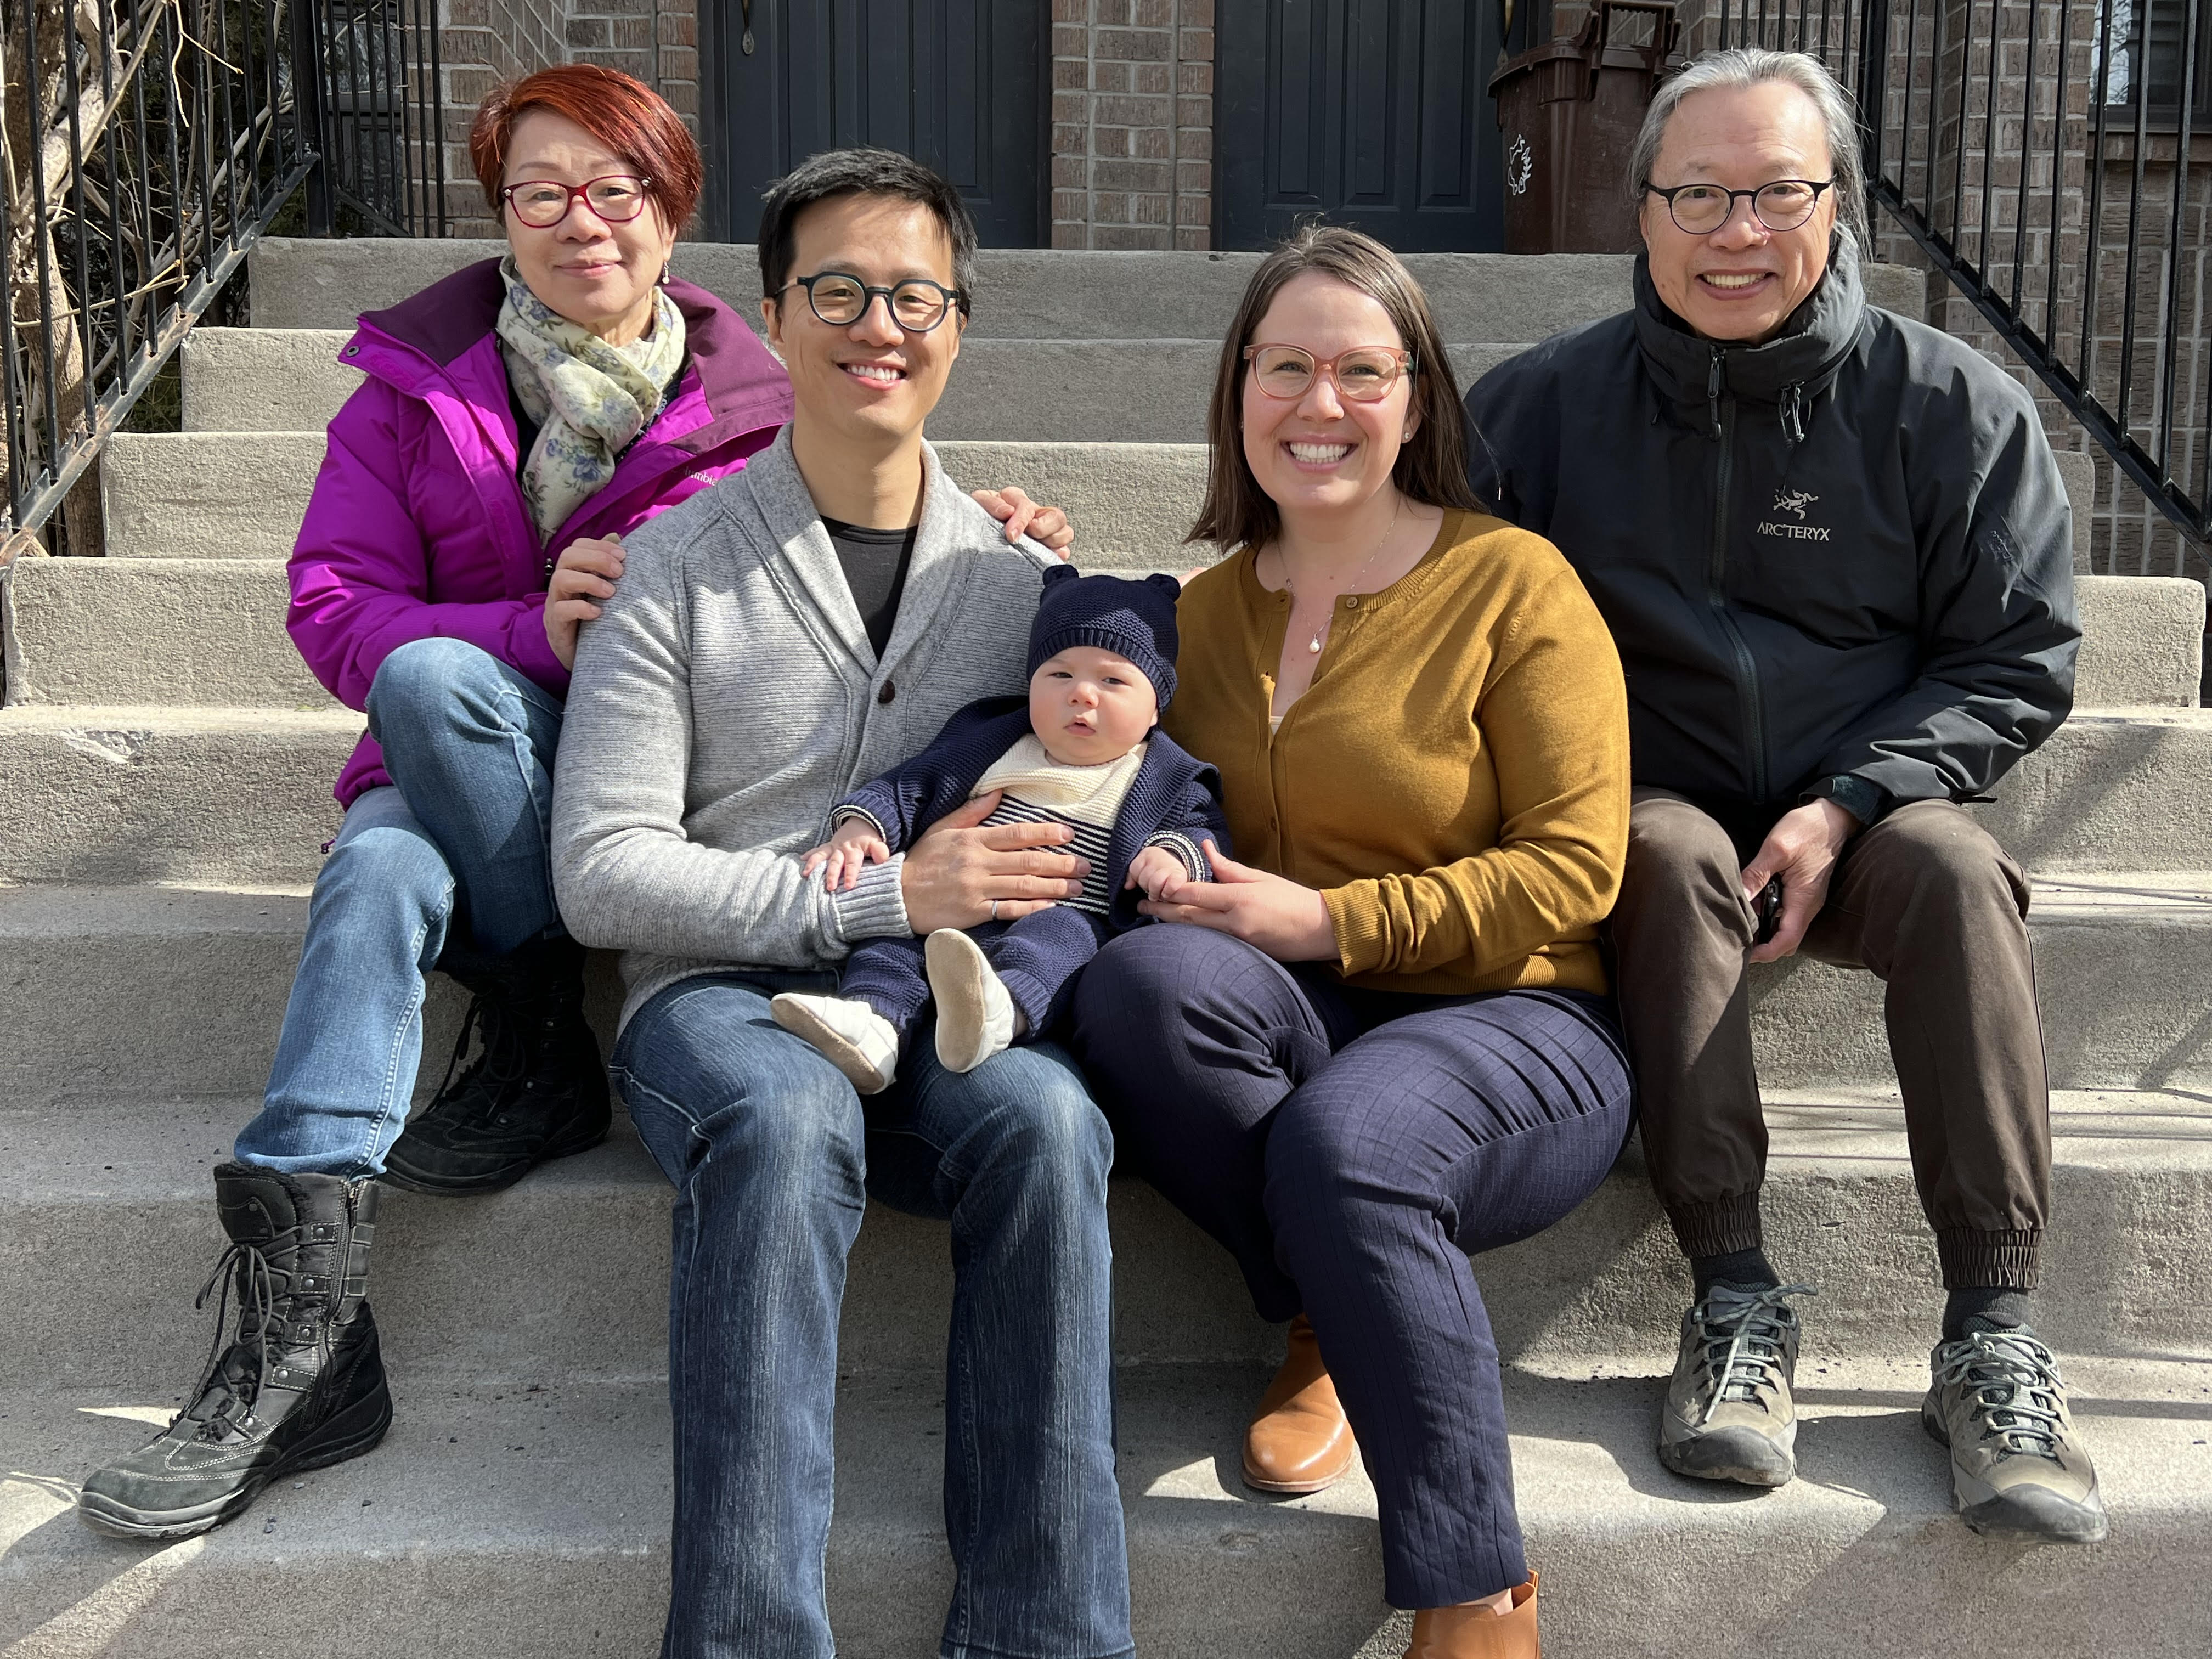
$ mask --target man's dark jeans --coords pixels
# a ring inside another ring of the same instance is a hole
[[[1945,1285],[2033,1287],[2049,1200],[2051,1158],[2047,1084],[2027,928],[2028,880],[2020,867],[1960,806],[1925,800],[1900,806],[1848,844],[1802,949],[1814,960],[1870,970],[1885,981],[1887,1031],[1921,1200],[1934,1230]],[[1709,1256],[1759,1246],[1759,1196],[1768,1146],[1753,1062],[1745,964],[1754,927],[1738,872],[1759,837],[1738,824],[1738,836],[1685,798],[1642,787],[1635,791],[1624,887],[1608,927],[1618,960],[1617,990],[1637,1078],[1639,1123],[1652,1181],[1686,1254]]]
[[[957,1580],[941,1649],[946,1658],[1107,1659],[1132,1651],[1127,1564],[1113,1442],[1110,1250],[1105,1206],[1112,1138],[1071,1060],[1048,1043],[1013,1048],[964,1076],[939,1067],[927,1029],[910,1047],[899,1083],[866,1104],[822,1054],[772,1023],[768,1000],[779,990],[834,991],[828,974],[724,974],[690,979],[661,991],[633,1017],[617,1044],[611,1071],[645,1143],[676,1188],[669,1346],[676,1455],[672,1601],[665,1659],[828,1659],[833,1650],[824,1599],[824,1555],[831,1516],[837,1340],[847,1261],[868,1197],[951,1223],[955,1282],[946,1385],[945,1517]]]

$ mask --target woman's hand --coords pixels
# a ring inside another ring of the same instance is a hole
[[[624,552],[618,536],[601,538],[580,538],[570,544],[559,560],[550,582],[544,613],[544,624],[550,649],[563,666],[573,671],[580,624],[602,615],[602,602],[611,597],[623,570]]]
[[[1142,913],[1164,921],[1204,926],[1242,939],[1276,960],[1287,962],[1335,959],[1340,955],[1333,923],[1320,891],[1229,860],[1208,840],[1203,847],[1217,878],[1212,883],[1185,883],[1174,900],[1146,900],[1138,907]]]
[[[1064,849],[1074,833],[1065,824],[1034,823],[979,826],[1003,798],[995,792],[967,804],[933,823],[908,850],[901,872],[902,896],[910,929],[919,937],[942,927],[969,928],[989,920],[1012,921],[1042,909],[1060,899],[1079,896],[1090,863]]]
[[[891,854],[885,841],[869,820],[856,817],[844,819],[836,827],[829,842],[805,853],[802,863],[802,877],[811,877],[818,869],[825,869],[825,890],[835,892],[841,884],[848,890],[855,886],[865,864],[886,862]]]
[[[972,492],[974,499],[1003,525],[1006,541],[1011,544],[1025,533],[1066,561],[1073,537],[1073,529],[1064,512],[1058,507],[1031,501],[1019,487],[1011,485],[997,490],[981,489]]]

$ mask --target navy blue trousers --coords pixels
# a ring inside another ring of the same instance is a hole
[[[1163,924],[1111,940],[1078,984],[1073,1045],[1117,1133],[1117,1151],[1237,1258],[1264,1318],[1309,1316],[1379,1496],[1387,1600],[1401,1608],[1454,1605],[1526,1582],[1495,1343],[1468,1256],[1534,1235],[1565,1215],[1604,1179],[1632,1123],[1631,1077],[1607,1000],[1582,993],[1529,991],[1470,997],[1431,997],[1350,989],[1322,964],[1280,964],[1240,941],[1194,926]]]
[[[1063,904],[1058,904],[1010,921],[982,924],[965,931],[980,946],[1028,1021],[1028,1040],[1043,1034],[1066,1012],[1073,982],[1108,937],[1106,918]],[[872,938],[852,951],[840,981],[840,995],[865,1000],[903,1035],[930,1001],[922,936]]]

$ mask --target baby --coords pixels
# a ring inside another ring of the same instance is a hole
[[[937,1007],[936,1051],[944,1066],[964,1073],[1007,1046],[1043,1033],[1061,1012],[1075,977],[1106,939],[1149,920],[1136,911],[1137,896],[1170,896],[1186,882],[1211,879],[1203,842],[1230,850],[1216,774],[1153,728],[1175,690],[1176,580],[1083,576],[1065,565],[1048,570],[1029,648],[1029,696],[985,699],[960,710],[927,749],[833,808],[829,842],[805,854],[804,872],[852,886],[865,861],[883,862],[969,799],[1003,793],[985,823],[1056,822],[1073,830],[1071,850],[1090,860],[1082,893],[1019,918],[915,937],[872,939],[850,953],[836,996],[784,993],[772,1000],[776,1023],[817,1048],[866,1096],[894,1081],[902,1041],[933,997]]]

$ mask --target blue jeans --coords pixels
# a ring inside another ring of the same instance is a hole
[[[1105,1206],[1112,1138],[1071,1060],[1049,1043],[1011,1048],[966,1075],[945,1072],[926,1036],[913,1042],[898,1083],[866,1105],[819,1052],[773,1024],[769,999],[780,990],[834,991],[830,973],[726,973],[691,978],[661,991],[635,1013],[617,1043],[611,1073],[644,1142],[675,1188],[669,1352],[676,1462],[672,1598],[663,1659],[830,1659],[823,1559],[831,1518],[837,1342],[847,1262],[869,1194],[906,1212],[949,1220],[955,1280],[946,1382],[945,1516],[957,1578],[941,1645],[944,1655],[1103,1659],[1133,1651],[1122,1518],[1115,1469],[1110,1249]]]
[[[262,1110],[242,1129],[234,1150],[237,1161],[289,1173],[362,1177],[380,1173],[411,1103],[421,1056],[425,976],[453,941],[497,956],[559,931],[548,852],[552,764],[562,718],[561,701],[477,647],[435,638],[406,644],[386,659],[373,683],[367,710],[394,785],[366,791],[349,808],[313,890],[307,932]]]
[[[1191,925],[1140,928],[1109,942],[1077,985],[1074,1041],[1109,1108],[1121,1145],[1164,1194],[1235,1255],[1264,1318],[1308,1314],[1378,1496],[1387,1600],[1401,1608],[1450,1606],[1526,1582],[1496,1347],[1468,1255],[1532,1236],[1564,1217],[1606,1177],[1632,1122],[1629,1069],[1607,1000],[1582,993],[1535,990],[1453,998],[1350,988],[1322,964],[1280,964],[1243,942]]]

